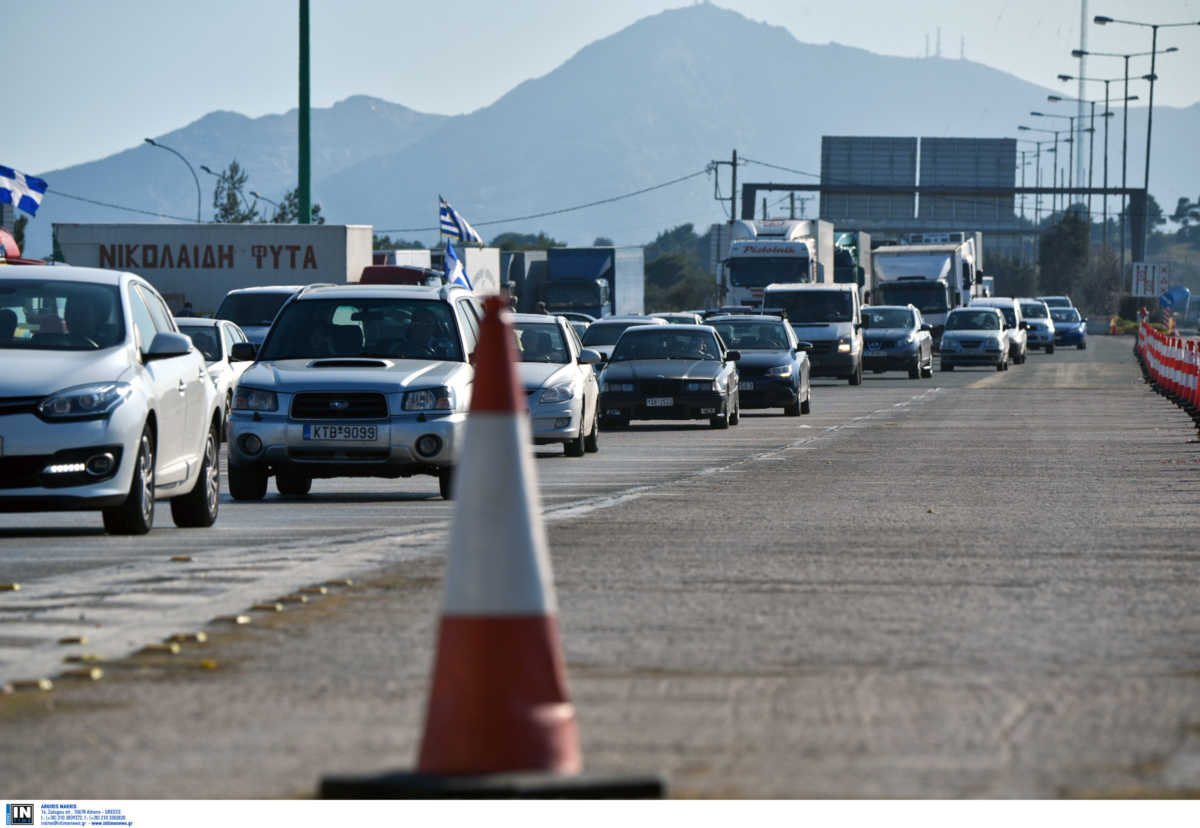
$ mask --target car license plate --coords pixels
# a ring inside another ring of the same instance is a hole
[[[646,407],[669,407],[673,406],[673,397],[655,397],[655,398],[646,398]]]
[[[754,382],[752,381],[743,380],[739,382],[739,391],[754,391]]]
[[[305,440],[336,441],[372,442],[378,440],[378,426],[372,425],[323,425],[305,424],[303,428],[303,436]]]

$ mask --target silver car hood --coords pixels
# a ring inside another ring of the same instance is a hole
[[[0,397],[17,397],[44,396],[66,388],[92,383],[128,380],[133,372],[127,343],[100,351],[56,351],[46,350],[0,349],[0,360],[4,366],[0,376]]]
[[[569,380],[568,369],[572,366],[565,364],[529,362],[523,362],[518,364],[518,378],[523,388],[530,389],[541,386],[559,384],[551,381],[557,374],[563,373],[559,380],[563,382]]]
[[[455,384],[471,371],[471,367],[463,362],[374,358],[326,359],[296,359],[256,363],[245,370],[238,384],[283,392],[320,389],[339,390],[364,389],[396,390],[412,387],[431,387]],[[359,363],[351,367],[338,366],[330,363]]]

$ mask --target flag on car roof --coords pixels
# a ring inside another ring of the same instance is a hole
[[[35,215],[47,188],[47,182],[43,179],[33,176],[26,175],[9,167],[0,165],[0,203],[10,203],[31,215]]]
[[[449,284],[458,284],[470,290],[473,289],[465,270],[453,247],[452,242],[448,241],[444,261],[445,280]]]
[[[441,235],[456,238],[461,242],[483,244],[483,240],[479,233],[472,228],[469,223],[458,214],[454,209],[443,197],[439,196],[440,231]]]

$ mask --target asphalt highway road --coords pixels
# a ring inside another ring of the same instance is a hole
[[[1200,793],[1200,568],[1196,433],[1186,416],[1142,385],[1126,339],[1095,337],[1089,350],[1038,354],[1008,372],[961,370],[914,382],[899,374],[869,375],[861,388],[817,381],[812,416],[751,415],[729,431],[661,424],[603,433],[601,453],[577,460],[542,451],[537,462],[555,569],[564,651],[590,769],[660,771],[676,796],[1048,796]],[[175,530],[165,508],[152,535],[134,540],[106,538],[92,514],[0,515],[0,582],[21,582],[22,591],[0,593],[0,681],[58,674],[65,654],[107,658],[100,682],[59,678],[51,692],[24,691],[0,697],[0,735],[10,748],[0,760],[5,796],[60,799],[307,796],[322,775],[411,768],[421,731],[451,505],[438,500],[433,479],[317,482],[310,498],[222,504],[221,520],[210,530]],[[250,606],[348,576],[355,581],[276,612],[250,612]],[[125,656],[145,644],[203,629],[209,640],[172,655]],[[248,626],[212,622],[220,614],[251,614]],[[86,645],[56,643],[86,635]]]

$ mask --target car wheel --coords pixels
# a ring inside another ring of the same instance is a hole
[[[150,428],[146,425],[140,438],[130,489],[126,499],[120,506],[107,508],[102,511],[104,528],[111,534],[139,535],[148,533],[152,527],[154,515],[155,460],[155,448]]]
[[[861,385],[863,378],[863,368],[860,361],[856,366],[854,371],[850,376],[848,380],[849,384],[853,386]]]
[[[261,500],[265,497],[268,482],[266,471],[258,466],[237,466],[230,464],[227,470],[229,491],[234,500],[242,501]]]
[[[727,429],[730,424],[730,418],[728,412],[723,412],[721,415],[710,417],[710,426],[715,429]]]
[[[280,472],[275,475],[275,483],[277,490],[281,495],[298,497],[307,495],[311,491],[312,478],[301,474]]]
[[[933,362],[931,357],[929,361],[927,366],[921,369],[921,376],[924,378],[932,378],[934,374]]]
[[[175,525],[182,528],[200,528],[212,526],[217,519],[219,508],[219,428],[214,426],[210,430],[205,442],[204,454],[199,477],[191,491],[170,501],[171,512]]]
[[[800,416],[801,410],[801,405],[800,401],[795,403],[784,406],[784,415],[790,417]]]
[[[806,415],[811,414],[811,389],[803,402],[800,406],[800,413]]]
[[[1053,345],[1047,345],[1045,348],[1045,353],[1048,355],[1053,355],[1055,348]]]
[[[939,370],[942,372],[953,372],[954,368],[953,364],[948,364],[943,361],[940,365]]]
[[[919,379],[922,373],[921,365],[919,357],[915,357],[912,364],[908,367],[908,377],[911,379]]]
[[[729,418],[731,427],[740,424],[740,404],[735,404],[732,413]]]
[[[585,437],[581,430],[580,434],[575,438],[569,440],[564,443],[564,454],[568,457],[580,457],[584,456],[585,450]]]
[[[996,371],[999,372],[1007,370],[1007,361],[1003,360],[996,364]]]
[[[438,474],[439,490],[441,497],[445,500],[451,500],[453,496],[453,489],[454,467],[443,467]]]
[[[585,439],[585,450],[590,453],[595,453],[599,451],[598,438],[598,415],[594,415],[590,432]]]
[[[1081,342],[1077,347],[1078,350],[1085,350],[1087,346],[1086,347],[1086,342]]]

